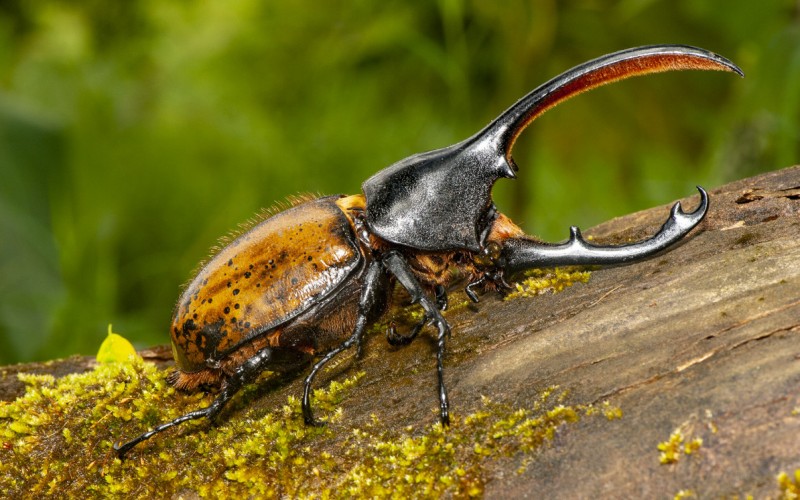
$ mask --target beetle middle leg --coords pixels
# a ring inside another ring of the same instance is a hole
[[[113,447],[120,459],[124,458],[125,454],[136,445],[163,431],[187,421],[205,417],[212,421],[219,414],[230,399],[245,385],[254,381],[264,370],[285,371],[294,371],[307,365],[311,356],[298,350],[274,347],[265,347],[249,358],[241,365],[225,380],[222,390],[209,406],[188,413],[166,423],[162,424],[130,441],[123,444],[115,443]]]

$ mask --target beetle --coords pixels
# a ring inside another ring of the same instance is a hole
[[[234,394],[264,371],[295,372],[312,365],[303,385],[302,412],[306,424],[317,425],[310,404],[311,385],[320,368],[342,352],[355,347],[360,352],[366,328],[387,312],[397,282],[424,311],[424,319],[407,334],[386,331],[391,344],[408,344],[425,325],[432,324],[437,330],[436,363],[441,424],[448,425],[450,408],[444,377],[445,344],[451,329],[440,311],[446,308],[448,289],[459,275],[469,298],[477,303],[479,291],[509,289],[508,278],[525,269],[569,265],[602,265],[628,263],[650,257],[679,241],[704,218],[708,208],[708,194],[699,186],[700,204],[689,214],[676,202],[668,218],[655,236],[636,243],[617,246],[599,246],[586,242],[574,226],[566,243],[547,244],[528,236],[496,208],[490,195],[494,182],[501,178],[514,178],[518,169],[511,156],[512,145],[524,128],[544,111],[577,94],[614,81],[643,74],[685,69],[722,70],[744,75],[731,61],[703,49],[681,45],[653,45],[619,51],[581,64],[534,89],[472,137],[454,145],[408,157],[376,173],[362,184],[363,194],[301,199],[290,208],[265,219],[220,250],[187,285],[176,306],[170,330],[176,368],[169,381],[179,389],[191,390],[220,384],[221,390],[210,405],[164,423],[126,443],[113,445],[120,458],[141,442],[169,428],[191,419],[214,419]]]

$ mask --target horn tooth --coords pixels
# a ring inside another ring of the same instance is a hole
[[[503,177],[512,179],[516,178],[516,172],[518,171],[518,167],[512,158],[501,157],[501,159],[498,163],[498,174]]]

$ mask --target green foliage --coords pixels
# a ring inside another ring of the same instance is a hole
[[[568,224],[592,225],[608,218],[691,194],[695,184],[710,185],[797,162],[799,145],[800,35],[796,3],[788,0],[757,2],[623,0],[608,7],[595,2],[516,1],[495,3],[473,1],[312,3],[308,2],[133,0],[118,2],[50,0],[11,0],[0,8],[0,362],[42,359],[74,353],[93,353],[112,321],[139,346],[166,342],[170,312],[180,286],[216,239],[264,206],[297,192],[352,193],[373,172],[412,153],[447,145],[469,136],[530,89],[571,66],[612,50],[651,43],[689,43],[718,51],[740,64],[748,76],[744,81],[725,74],[675,74],[630,81],[580,97],[545,115],[523,135],[514,153],[521,168],[519,181],[501,183],[496,190],[499,206],[533,232],[552,239],[564,238]]]

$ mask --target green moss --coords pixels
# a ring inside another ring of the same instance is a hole
[[[548,291],[559,292],[572,285],[579,282],[584,283],[590,279],[591,271],[577,270],[573,268],[556,268],[554,269],[532,269],[524,273],[525,279],[512,285],[516,288],[513,291],[506,295],[505,300],[510,300],[522,297],[533,297]]]
[[[159,423],[210,403],[212,395],[178,393],[164,381],[165,373],[138,359],[129,362],[98,365],[92,372],[57,378],[41,375],[19,375],[28,386],[25,394],[13,402],[0,404],[0,491],[34,496],[97,497],[177,496],[193,491],[203,497],[216,497],[223,493],[232,497],[318,496],[324,498],[359,496],[474,496],[482,494],[491,462],[501,457],[522,457],[522,470],[536,451],[551,440],[559,428],[591,415],[622,415],[617,408],[566,405],[567,392],[549,389],[529,408],[518,408],[484,399],[476,412],[462,417],[454,416],[449,430],[438,424],[420,428],[389,429],[374,415],[371,422],[360,427],[348,426],[338,405],[363,377],[361,373],[313,393],[316,413],[333,424],[323,427],[304,426],[298,399],[292,397],[281,407],[270,410],[259,408],[248,400],[259,387],[250,385],[236,398],[218,426],[211,426],[203,420],[190,422],[159,435],[135,448],[124,462],[116,458],[111,445],[120,438],[129,439]]]
[[[702,438],[697,437],[686,442],[681,429],[675,429],[671,434],[668,440],[658,444],[657,447],[660,452],[659,457],[660,464],[670,464],[678,462],[682,454],[689,455],[696,454],[702,446],[703,442]]]
[[[782,500],[795,500],[800,498],[800,469],[795,469],[792,479],[786,472],[782,472],[776,477],[781,493],[779,497]]]

